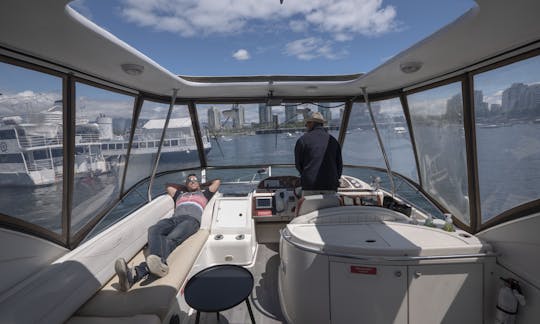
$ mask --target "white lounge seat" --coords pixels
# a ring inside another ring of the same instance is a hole
[[[171,253],[167,260],[169,267],[169,272],[167,276],[150,281],[146,280],[139,281],[127,292],[118,291],[118,279],[116,275],[99,291],[78,310],[76,316],[130,317],[140,314],[155,314],[163,321],[167,318],[171,305],[176,302],[175,298],[208,237],[210,232],[206,229],[201,229],[185,241]],[[130,266],[140,264],[145,258],[142,250],[129,262]]]
[[[135,315],[137,316],[123,317],[88,317],[78,316],[70,318],[65,324],[161,324],[161,321],[159,317],[155,315]]]

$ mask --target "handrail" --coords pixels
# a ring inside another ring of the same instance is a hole
[[[173,89],[173,92],[166,120],[163,128],[159,146],[156,155],[150,180],[148,190],[148,201],[152,201],[152,189],[159,162],[160,156],[161,151],[167,130],[170,119],[174,105],[176,100],[178,89]]]

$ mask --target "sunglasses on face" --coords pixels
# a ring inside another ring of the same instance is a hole
[[[196,179],[189,179],[188,178],[187,183],[198,183],[198,180]]]

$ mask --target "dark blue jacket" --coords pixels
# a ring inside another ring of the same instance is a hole
[[[322,125],[317,125],[298,139],[295,146],[295,165],[301,176],[301,185],[303,190],[337,190],[342,172],[343,165],[342,161],[341,148],[337,140],[326,131]]]

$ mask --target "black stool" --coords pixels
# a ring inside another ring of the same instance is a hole
[[[184,290],[185,299],[188,305],[197,311],[196,323],[199,324],[200,312],[216,312],[219,320],[219,312],[229,309],[245,301],[247,306],[252,323],[255,324],[254,316],[248,298],[252,291],[254,283],[253,275],[246,268],[236,265],[232,265],[225,264],[221,265],[216,265],[202,270],[189,279]]]

